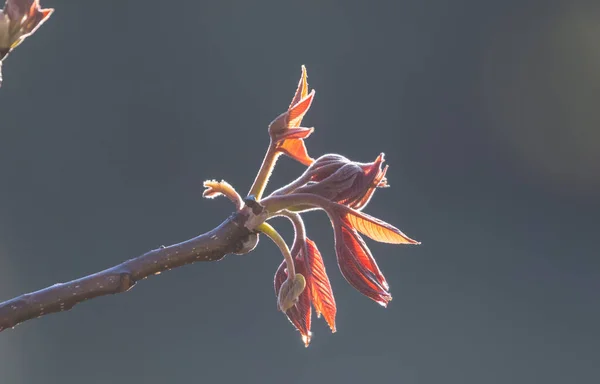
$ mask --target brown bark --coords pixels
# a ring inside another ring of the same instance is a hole
[[[215,229],[183,242],[166,247],[161,247],[107,269],[69,282],[56,284],[46,288],[19,296],[0,304],[0,331],[13,327],[27,320],[58,312],[67,311],[79,303],[100,296],[125,292],[132,288],[138,281],[170,269],[200,261],[216,261],[222,259],[227,253],[246,253],[253,249],[258,238],[247,229],[247,222],[252,214],[247,208],[233,214]]]

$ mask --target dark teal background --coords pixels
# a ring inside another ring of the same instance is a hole
[[[246,193],[268,144],[266,125],[289,105],[304,63],[317,97],[304,123],[317,129],[307,142],[311,156],[335,151],[358,161],[370,161],[385,151],[392,188],[378,191],[366,211],[395,225],[424,244],[414,247],[368,243],[390,283],[394,300],[386,310],[354,291],[342,278],[335,262],[332,232],[325,214],[307,214],[308,233],[323,253],[338,305],[338,333],[331,335],[322,319],[313,322],[314,339],[308,350],[277,307],[271,281],[281,258],[275,246],[263,240],[253,254],[187,266],[144,281],[127,294],[96,299],[65,313],[33,320],[0,334],[0,382],[9,384],[40,383],[403,383],[459,384],[600,383],[599,233],[600,229],[600,5],[585,1],[435,1],[116,1],[46,1],[41,4],[57,9],[48,22],[6,59],[0,98],[0,300],[101,270],[154,248],[187,239],[220,223],[233,210],[228,200],[201,200],[203,179],[223,178]],[[272,179],[271,190],[297,177],[304,167],[283,158]],[[289,224],[280,220],[274,223],[291,240]]]

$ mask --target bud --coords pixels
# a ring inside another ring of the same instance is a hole
[[[312,315],[311,304],[311,296],[309,288],[305,288],[303,292],[299,296],[296,303],[289,308],[284,313],[290,321],[299,331],[306,346],[307,346],[311,338],[311,319]],[[279,300],[282,287],[287,280],[287,275],[286,262],[282,261],[275,274],[274,283],[275,293],[278,299],[278,309],[280,309]],[[296,276],[309,276],[310,274],[303,259],[296,258],[294,261],[296,271]]]
[[[296,191],[300,187],[304,186],[312,182],[318,182],[330,176],[343,166],[352,162],[341,155],[335,154],[326,154],[315,160],[305,171],[302,175],[292,182],[273,192],[273,196],[280,195],[285,195]]]
[[[278,307],[281,311],[285,312],[296,304],[300,295],[301,295],[304,290],[306,286],[306,281],[303,275],[297,272],[292,279],[289,278],[285,280],[281,287],[279,291],[278,298]]]
[[[330,176],[344,165],[352,163],[351,161],[343,156],[336,154],[327,154],[316,159],[314,163],[309,166],[302,176],[308,181],[318,182]]]
[[[250,233],[249,235],[241,240],[236,249],[233,253],[237,255],[244,255],[250,252],[255,249],[259,242],[259,233]]]
[[[374,162],[365,164],[350,161],[342,156],[336,155],[327,155],[316,160],[298,180],[302,180],[304,185],[293,190],[294,193],[305,193],[314,194],[357,210],[364,209],[377,187],[388,187],[385,177],[387,167],[382,170],[381,166],[384,161],[384,155],[382,152]],[[294,182],[289,185],[296,185],[300,183]]]

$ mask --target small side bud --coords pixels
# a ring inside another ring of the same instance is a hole
[[[255,248],[259,242],[259,234],[257,233],[250,233],[249,235],[240,241],[239,247],[234,253],[234,254],[239,255],[243,255],[248,253],[255,249]]]
[[[286,312],[286,311],[294,306],[298,301],[299,296],[301,295],[304,290],[306,286],[306,280],[302,274],[296,273],[293,279],[288,278],[282,285],[279,292],[278,299],[278,307],[282,312]]]

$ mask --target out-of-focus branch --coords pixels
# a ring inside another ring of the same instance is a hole
[[[246,253],[253,249],[257,241],[257,235],[250,232],[247,227],[247,223],[252,214],[247,208],[233,214],[220,225],[211,231],[186,241],[166,247],[161,247],[108,269],[69,282],[56,284],[41,290],[19,296],[0,304],[0,331],[13,327],[27,320],[54,313],[68,310],[81,302],[101,296],[126,292],[140,280],[167,270],[200,261],[214,261],[222,259],[228,253]]]

